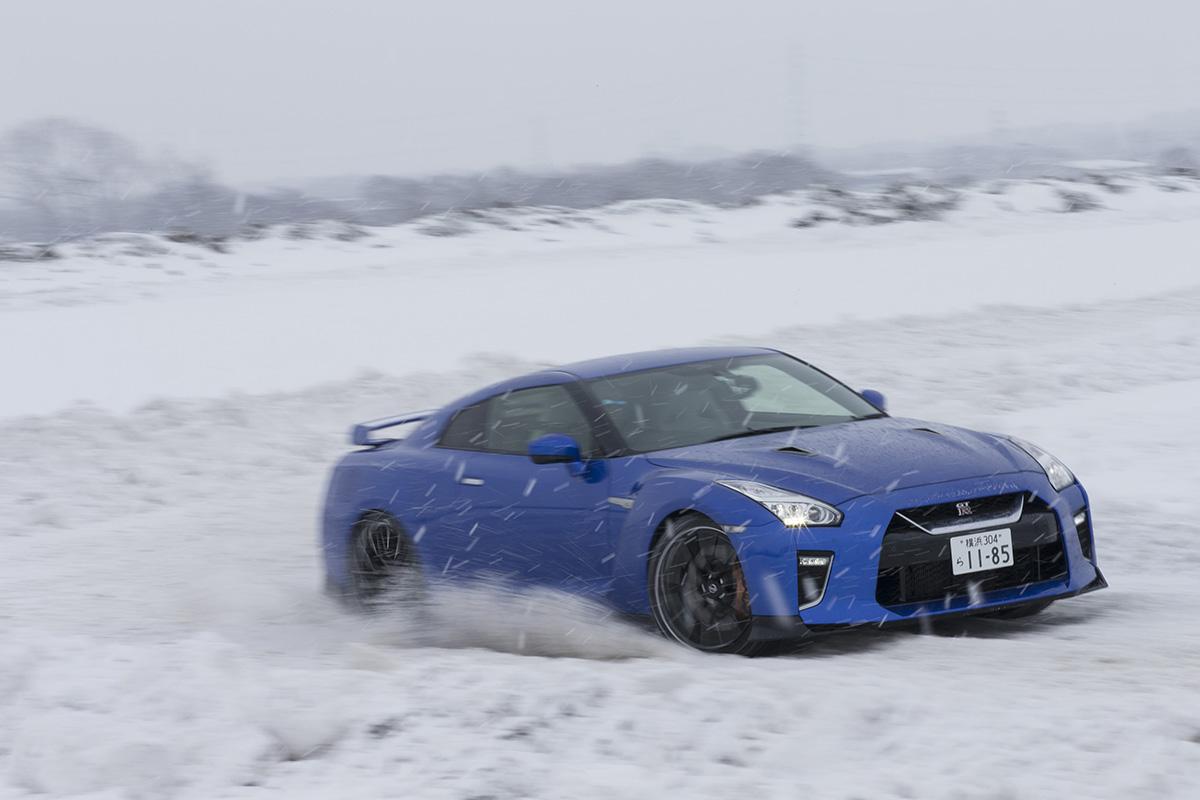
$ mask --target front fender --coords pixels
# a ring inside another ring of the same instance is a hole
[[[615,540],[612,600],[619,609],[628,613],[646,614],[650,611],[647,582],[649,554],[657,532],[668,517],[681,512],[697,512],[730,531],[730,538],[742,559],[748,581],[765,572],[745,563],[747,559],[770,559],[774,564],[775,550],[784,555],[795,546],[792,538],[771,513],[744,495],[715,483],[712,475],[701,471],[668,469],[646,475],[631,488],[630,494],[634,504],[629,508],[614,507],[611,511]],[[750,585],[752,596],[765,588]]]

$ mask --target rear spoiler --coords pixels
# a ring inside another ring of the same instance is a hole
[[[353,426],[350,435],[351,443],[358,446],[373,447],[396,441],[396,438],[376,438],[372,436],[374,432],[424,420],[433,415],[436,410],[428,410],[360,423]]]

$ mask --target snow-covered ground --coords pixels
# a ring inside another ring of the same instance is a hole
[[[1073,215],[965,208],[950,222],[791,230],[783,200],[744,210],[690,209],[710,222],[653,224],[665,212],[634,208],[629,230],[579,232],[545,243],[537,232],[495,230],[437,239],[391,230],[352,243],[269,239],[234,247],[227,277],[211,279],[178,252],[160,256],[172,279],[122,278],[113,258],[51,262],[79,267],[32,291],[25,279],[45,262],[0,269],[1,374],[0,471],[0,796],[418,798],[725,796],[872,798],[1200,797],[1200,495],[1200,273],[1200,193],[1129,194],[1129,206]],[[971,621],[921,632],[862,632],[830,637],[795,657],[751,660],[690,654],[566,597],[461,593],[445,597],[431,626],[397,618],[371,622],[341,612],[322,597],[313,539],[323,481],[350,421],[432,404],[540,361],[626,348],[701,341],[756,341],[794,351],[856,384],[884,389],[896,413],[1023,434],[1066,459],[1092,491],[1099,557],[1112,588],[1058,604],[1030,622]],[[99,404],[65,408],[78,396]],[[112,273],[100,282],[87,263]]]

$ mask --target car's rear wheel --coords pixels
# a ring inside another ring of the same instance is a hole
[[[649,591],[651,608],[656,624],[667,637],[699,650],[709,652],[751,654],[756,648],[750,637],[752,622],[749,594],[742,569],[735,550],[724,531],[705,518],[697,515],[690,515],[669,522],[651,555],[649,567]]]
[[[354,600],[364,608],[371,609],[384,604],[415,600],[421,597],[421,585],[418,562],[414,548],[398,522],[391,516],[381,512],[372,512],[365,515],[355,526],[352,537],[351,562],[351,588]]]

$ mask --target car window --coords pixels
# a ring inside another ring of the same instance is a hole
[[[824,416],[837,416],[845,413],[845,408],[825,393],[831,386],[815,386],[798,380],[788,373],[769,363],[752,363],[729,368],[729,374],[735,377],[734,386],[740,382],[736,379],[749,379],[743,381],[744,389],[738,398],[744,411],[760,414],[785,413]]]
[[[766,354],[676,365],[592,379],[586,385],[630,450],[644,452],[686,446],[775,430],[835,424],[879,415],[877,410],[851,390],[809,366],[781,354]]]
[[[467,450],[482,450],[485,444],[486,402],[466,407],[457,412],[442,435],[439,445],[445,447]]]
[[[556,433],[569,435],[578,441],[582,452],[588,455],[595,454],[595,444],[590,424],[577,403],[564,386],[554,385],[518,390],[502,394],[460,411],[449,424],[440,443],[444,447],[510,454],[527,454],[530,441],[547,434]]]

